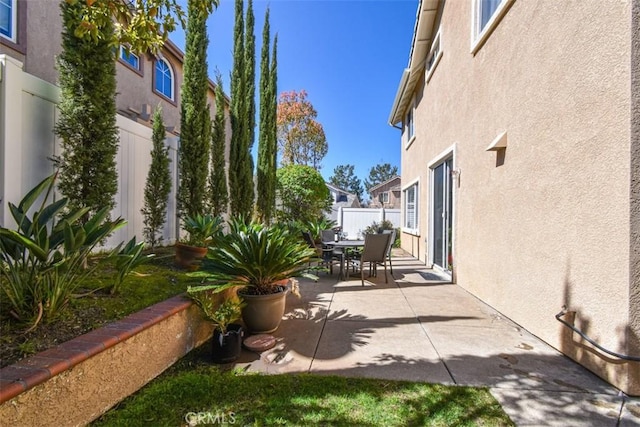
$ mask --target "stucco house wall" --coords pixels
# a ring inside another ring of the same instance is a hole
[[[439,31],[442,55],[427,83],[423,76],[413,90],[415,139],[408,147],[402,142],[402,185],[419,182],[419,216],[418,233],[402,233],[402,247],[429,264],[429,246],[431,181],[430,166],[446,156],[453,155],[453,280],[535,334],[628,393],[640,395],[640,364],[605,356],[565,328],[554,317],[564,306],[575,313],[575,325],[604,347],[620,353],[639,355],[640,326],[638,229],[640,212],[633,200],[638,194],[638,43],[638,0],[617,2],[585,1],[514,1],[478,51],[471,54],[472,1],[439,3],[433,34]],[[507,149],[486,152],[488,145],[506,131]]]

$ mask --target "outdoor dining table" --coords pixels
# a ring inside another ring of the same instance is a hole
[[[322,241],[323,246],[332,248],[337,249],[342,248],[345,254],[341,257],[340,266],[340,278],[344,280],[347,276],[344,270],[344,264],[347,259],[349,249],[354,249],[364,247],[365,241],[363,240],[353,240],[345,239],[347,240],[331,241]]]

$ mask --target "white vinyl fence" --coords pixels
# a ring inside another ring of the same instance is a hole
[[[53,132],[53,126],[58,117],[59,88],[22,71],[22,63],[8,56],[0,54],[0,225],[9,228],[15,226],[8,207],[8,201],[17,204],[28,191],[40,181],[54,172],[54,167],[49,158],[59,153],[59,145]],[[105,247],[112,247],[135,236],[140,242],[143,238],[143,217],[140,211],[143,206],[145,185],[150,159],[152,129],[118,114],[117,123],[119,130],[120,144],[117,160],[119,187],[112,218],[122,217],[128,221],[127,225],[115,233],[108,241]],[[175,184],[170,197],[163,237],[166,243],[173,243],[176,238]],[[170,147],[171,165],[174,182],[177,175],[177,138],[168,138],[165,143]]]
[[[338,225],[342,227],[343,232],[348,233],[348,237],[355,237],[375,222],[379,224],[384,220],[390,221],[396,228],[401,226],[401,213],[400,209],[366,208],[340,208],[338,214]]]

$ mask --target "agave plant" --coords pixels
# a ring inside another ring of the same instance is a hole
[[[56,174],[43,180],[24,197],[17,206],[9,202],[11,213],[17,225],[16,230],[0,227],[0,289],[13,317],[25,322],[31,322],[34,328],[42,319],[49,320],[54,318],[65,305],[82,280],[94,271],[97,264],[86,265],[87,258],[92,251],[96,247],[113,232],[127,223],[120,218],[112,222],[108,218],[109,211],[105,208],[90,216],[88,208],[79,209],[64,213],[68,201],[65,197],[47,204],[53,191]],[[105,260],[117,256],[120,246],[101,258]],[[34,205],[38,200],[43,200],[38,208]],[[83,224],[80,219],[88,215],[88,219]],[[33,209],[31,218],[27,213]]]
[[[230,232],[217,240],[216,245],[211,247],[202,263],[201,270],[193,275],[203,277],[208,281],[221,285],[220,290],[235,286],[245,287],[244,293],[261,295],[276,293],[282,288],[282,281],[296,277],[306,277],[317,281],[317,276],[311,273],[309,264],[316,256],[316,252],[305,244],[297,234],[291,232],[288,227],[282,224],[276,224],[269,226],[256,222],[245,223],[240,219],[230,220]]]

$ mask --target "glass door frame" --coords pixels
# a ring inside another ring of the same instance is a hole
[[[450,261],[454,251],[455,237],[455,199],[457,176],[455,149],[455,144],[436,157],[428,164],[429,182],[429,198],[428,221],[429,226],[428,243],[428,258],[430,266],[452,277],[453,270]],[[435,211],[436,206],[435,199],[436,191],[435,187],[436,181],[436,169],[445,164],[445,176],[448,175],[448,179],[444,180],[443,205],[445,213],[445,217],[442,226],[444,240],[442,243],[443,252],[442,257],[446,261],[444,267],[436,263],[436,232],[435,228],[436,224]],[[450,165],[446,170],[448,161]]]

